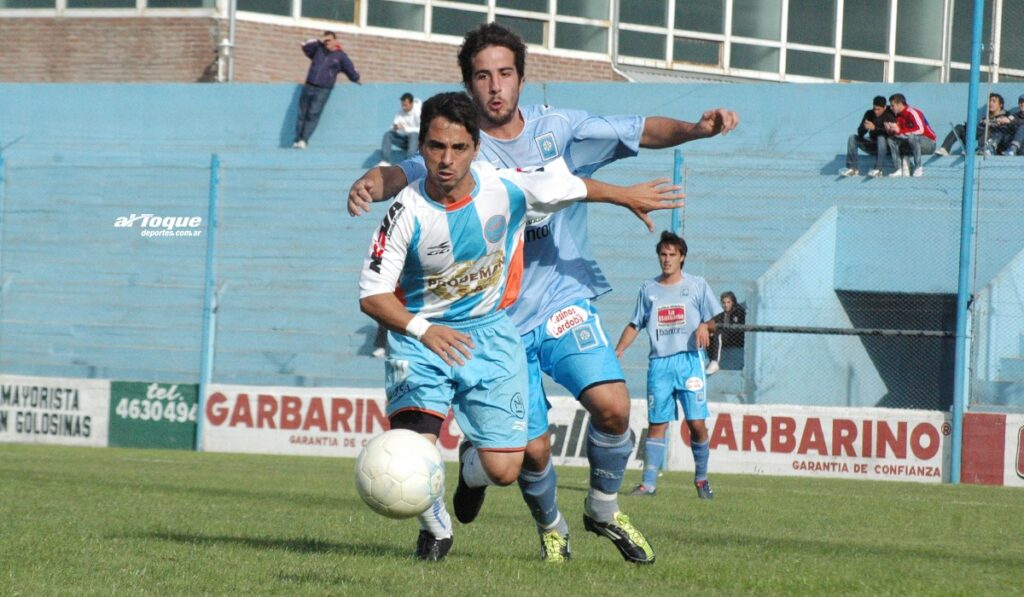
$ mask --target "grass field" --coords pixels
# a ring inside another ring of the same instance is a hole
[[[457,526],[453,551],[443,563],[419,563],[409,558],[418,528],[414,521],[391,521],[373,514],[354,493],[352,460],[135,450],[0,445],[0,594],[229,594],[478,595],[589,594],[679,595],[686,592],[780,594],[1020,594],[1024,585],[1024,493],[1020,489],[722,475],[712,475],[717,499],[698,502],[686,474],[670,473],[661,479],[657,498],[622,498],[619,503],[650,539],[658,554],[655,566],[628,566],[606,540],[583,532],[580,519],[587,482],[585,469],[560,469],[559,496],[572,530],[573,561],[561,566],[539,563],[537,534],[516,488],[490,489],[481,517],[471,526]],[[454,489],[454,466],[450,466],[447,487]],[[636,482],[636,471],[628,475],[626,486]]]

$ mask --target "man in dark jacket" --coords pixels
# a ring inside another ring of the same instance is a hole
[[[872,177],[882,176],[882,168],[888,149],[885,128],[885,122],[895,122],[895,116],[891,110],[886,107],[886,99],[882,96],[876,96],[873,101],[873,107],[864,113],[856,134],[849,137],[846,163],[846,167],[839,172],[841,176],[854,176],[859,174],[858,165],[858,149],[875,156],[874,167],[867,174]]]
[[[339,72],[343,72],[353,82],[359,84],[360,75],[347,55],[342,49],[335,32],[326,31],[320,39],[310,39],[302,45],[303,52],[310,58],[311,62],[299,101],[299,109],[295,141],[292,147],[298,149],[306,149],[309,140],[317,126],[322,111],[334,87]]]

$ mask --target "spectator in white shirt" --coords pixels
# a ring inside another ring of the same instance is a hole
[[[411,157],[418,152],[418,139],[420,124],[421,102],[414,98],[413,94],[406,92],[401,97],[401,108],[395,115],[391,128],[384,134],[381,148],[382,160],[377,166],[389,166],[392,162],[392,151],[395,145],[407,153],[407,157]]]

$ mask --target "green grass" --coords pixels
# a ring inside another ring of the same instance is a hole
[[[538,562],[539,542],[517,488],[491,488],[479,520],[470,526],[456,526],[455,545],[446,562],[421,564],[409,558],[418,528],[414,521],[391,521],[373,514],[354,493],[352,460],[135,450],[0,445],[0,594],[246,594],[463,595],[604,594],[680,595],[692,590],[704,593],[1019,594],[1024,583],[1024,493],[1019,489],[727,475],[713,475],[716,500],[699,502],[685,473],[670,473],[661,479],[657,498],[621,498],[620,504],[656,547],[657,564],[645,568],[625,564],[608,541],[582,531],[581,514],[587,484],[585,469],[560,469],[559,496],[572,530],[573,561],[558,567]],[[447,481],[450,495],[455,483],[453,466]],[[637,472],[628,473],[626,488],[636,482]]]

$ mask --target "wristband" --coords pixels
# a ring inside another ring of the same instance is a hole
[[[406,326],[406,333],[418,340],[421,340],[423,336],[431,325],[430,322],[421,316],[415,315]]]

